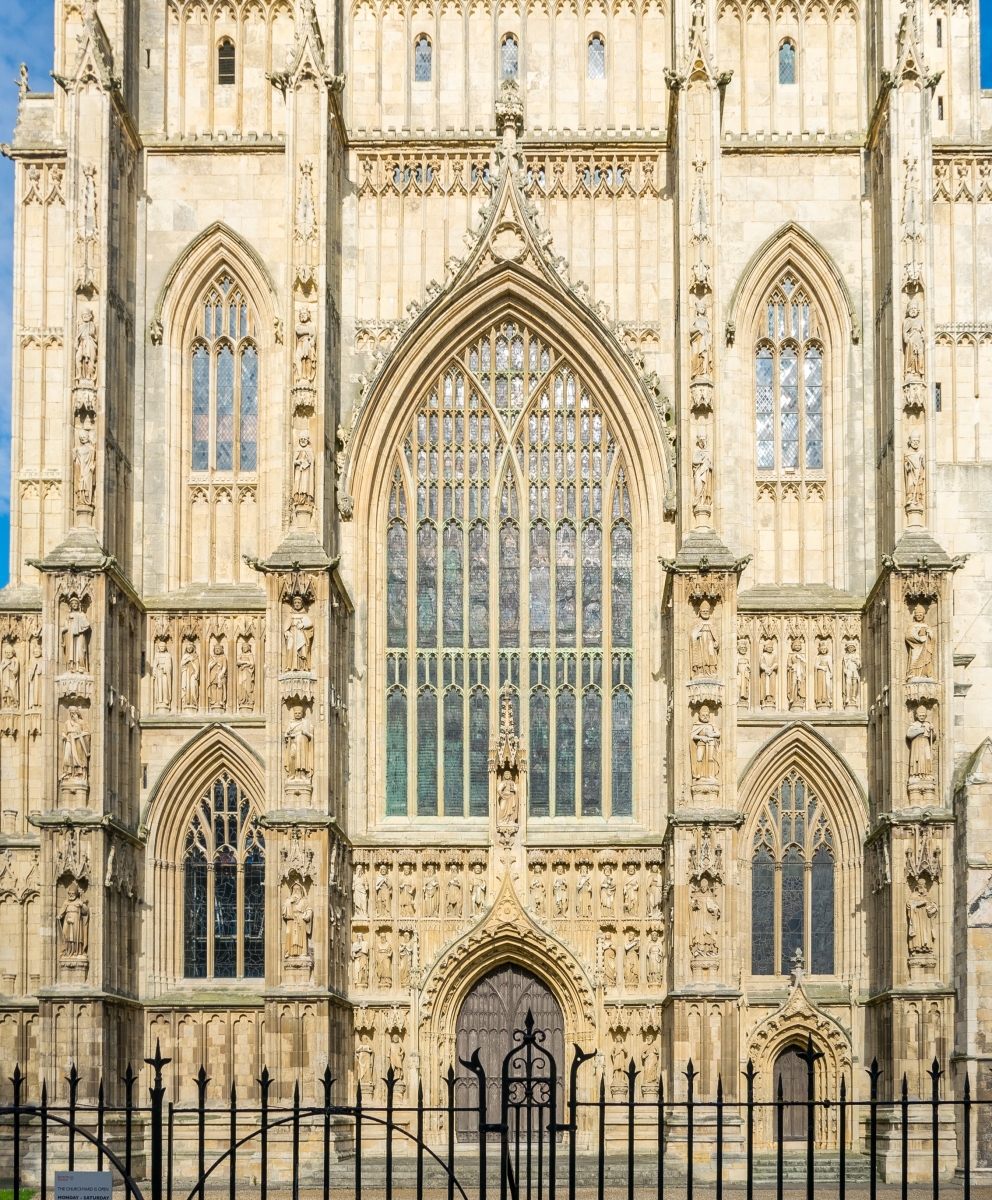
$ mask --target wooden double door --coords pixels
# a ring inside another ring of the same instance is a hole
[[[490,1123],[499,1122],[502,1102],[501,1081],[504,1058],[514,1045],[513,1032],[523,1030],[528,1010],[533,1016],[535,1028],[546,1032],[542,1047],[553,1057],[557,1076],[556,1121],[563,1121],[564,1081],[564,1027],[562,1011],[551,991],[532,973],[517,965],[503,965],[485,976],[475,985],[464,1001],[457,1021],[456,1048],[458,1060],[456,1094],[456,1129],[460,1141],[477,1137],[478,1082],[475,1075],[460,1064],[470,1060],[476,1049],[486,1076],[487,1119]],[[540,1067],[541,1074],[547,1074],[547,1067]]]
[[[783,1141],[806,1141],[807,1132],[808,1065],[800,1055],[800,1047],[794,1046],[786,1049],[778,1058],[775,1065],[773,1098],[777,1099],[780,1078],[782,1082],[783,1099],[786,1103],[783,1114]]]

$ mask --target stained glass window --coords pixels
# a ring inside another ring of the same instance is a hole
[[[796,54],[795,45],[789,41],[784,41],[779,48],[779,84],[796,84]]]
[[[429,384],[406,436],[390,485],[386,537],[386,608],[387,660],[385,706],[386,806],[387,815],[486,816],[489,808],[488,746],[495,728],[500,690],[509,687],[516,725],[528,749],[530,811],[536,816],[629,816],[633,814],[633,725],[634,541],[630,486],[606,418],[589,388],[549,342],[511,321],[481,334]],[[407,685],[404,673],[407,654],[417,655],[416,689]],[[415,580],[415,596],[409,597],[406,580]]]
[[[264,976],[264,840],[250,802],[241,787],[230,775],[221,774],[197,803],[185,840],[183,860],[183,916],[184,974],[191,978],[251,978]]]
[[[777,472],[788,477],[799,477],[804,470],[819,474],[823,469],[823,355],[816,312],[803,290],[790,275],[786,275],[776,287],[767,303],[755,361],[756,462],[759,472]]]
[[[518,44],[516,38],[512,35],[507,35],[501,45],[501,79],[516,79],[518,75]]]
[[[202,329],[198,331],[191,357],[192,426],[191,464],[193,471],[252,472],[257,471],[259,382],[258,352],[253,342],[249,307],[244,296],[228,276],[224,276],[210,286],[202,304]]]
[[[432,77],[432,50],[431,41],[422,34],[415,43],[414,52],[414,78],[416,82],[430,82]]]
[[[834,841],[826,809],[798,771],[790,771],[768,798],[759,818],[752,844],[751,895],[752,975],[789,974],[796,960],[796,952],[800,950],[805,968],[813,974],[833,974],[834,966]]]
[[[590,80],[598,80],[605,79],[606,73],[605,50],[605,43],[600,35],[594,34],[590,39],[588,45],[587,65],[588,69],[587,73]]]

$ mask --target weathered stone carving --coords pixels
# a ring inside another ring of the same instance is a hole
[[[473,917],[479,915],[485,911],[486,907],[487,883],[484,872],[484,864],[477,860],[472,865],[472,874],[470,880],[470,898]]]
[[[161,633],[155,637],[152,667],[152,679],[153,707],[156,712],[171,712],[173,696],[173,659],[168,647],[168,633]]]
[[[917,604],[913,610],[912,619],[906,630],[905,639],[907,650],[907,663],[906,678],[907,682],[918,680],[934,680],[935,633],[926,620],[926,608],[921,604]]]
[[[388,862],[380,862],[374,886],[376,914],[380,916],[392,916],[393,887],[389,872],[390,868]]]
[[[660,937],[660,930],[656,927],[651,927],[648,934],[649,939],[646,954],[646,973],[647,983],[652,986],[659,986],[663,983],[664,969],[664,947]]]
[[[285,747],[284,765],[287,780],[309,783],[312,779],[314,770],[313,750],[314,736],[313,726],[302,705],[296,704],[291,708],[292,718],[287,724],[283,736]]]
[[[580,918],[592,916],[592,886],[591,863],[583,860],[577,863],[578,872],[575,888],[575,915]]]
[[[814,665],[814,703],[817,710],[823,710],[833,708],[833,664],[830,641],[821,637],[817,641],[817,652]]]
[[[845,709],[857,709],[860,705],[861,681],[861,663],[858,640],[852,636],[845,641],[842,665],[843,687],[843,701]]]
[[[83,896],[78,882],[73,878],[66,887],[66,898],[59,910],[58,920],[62,938],[60,957],[64,960],[68,959],[85,960],[88,954],[89,908]]]
[[[628,1080],[627,1072],[629,1060],[623,1031],[619,1029],[614,1032],[614,1042],[610,1057],[611,1067],[611,1093],[614,1100],[627,1098]]]
[[[636,929],[629,926],[625,931],[624,940],[624,983],[627,988],[637,988],[640,983],[640,938]]]
[[[801,637],[792,637],[790,644],[790,650],[787,660],[787,690],[788,706],[790,710],[805,708],[806,702],[807,670],[807,662],[805,652],[805,643]]]
[[[98,348],[96,321],[92,308],[84,303],[78,313],[75,347],[75,382],[77,386],[88,387],[95,387],[97,382],[97,370]]]
[[[569,909],[568,880],[565,873],[567,864],[559,860],[554,865],[554,875],[552,879],[552,891],[554,902],[554,909],[556,917],[567,917]]]
[[[699,606],[699,619],[690,636],[690,664],[693,678],[702,677],[714,677],[718,674],[719,664],[719,638],[714,622],[712,621],[713,607],[709,600],[702,599]]]
[[[463,909],[463,885],[459,862],[449,863],[449,876],[446,886],[445,910],[447,917],[461,918]]]
[[[16,656],[15,647],[11,640],[5,639],[0,646],[0,709],[12,710],[17,711],[20,707],[20,665]]]
[[[292,884],[289,896],[283,905],[282,914],[285,930],[284,958],[288,961],[306,959],[312,961],[311,939],[313,923],[313,911],[302,883],[297,881]]]
[[[612,930],[606,929],[600,932],[600,957],[603,985],[607,989],[615,988],[617,981],[617,952],[613,940]]]
[[[79,708],[73,706],[68,709],[61,736],[61,758],[60,781],[64,791],[83,793],[88,792],[91,749],[91,736],[86,727]]]
[[[712,493],[713,461],[705,431],[699,431],[696,436],[692,459],[693,499],[693,514],[699,518],[712,516]]]
[[[294,457],[293,501],[297,508],[307,509],[312,508],[314,501],[314,452],[310,445],[310,436],[302,432],[298,438],[297,448]]]
[[[312,386],[316,376],[316,332],[310,307],[305,305],[300,311],[295,331],[296,343],[294,355],[295,383]]]
[[[909,433],[904,459],[905,491],[905,505],[909,526],[920,526],[925,508],[926,494],[925,463],[925,454],[921,446],[921,435],[916,429]]]
[[[414,972],[414,939],[413,932],[407,928],[400,931],[400,944],[398,950],[398,983],[401,988],[406,988],[410,986]]]
[[[712,373],[712,329],[708,311],[707,296],[701,295],[694,298],[694,316],[689,328],[690,350],[690,376],[693,381],[709,379]]]
[[[538,917],[545,917],[547,913],[547,896],[544,875],[546,865],[543,859],[538,858],[532,860],[530,866],[531,873],[530,886],[530,900],[532,912]]]
[[[61,629],[61,643],[64,669],[71,673],[89,674],[89,644],[91,633],[91,625],[82,609],[80,596],[76,593],[71,593],[67,598],[68,612]]]
[[[207,665],[207,688],[208,708],[213,711],[225,711],[227,707],[228,689],[228,663],[223,640],[223,635],[215,633],[211,638],[211,647]]]
[[[623,885],[623,911],[625,916],[640,916],[640,882],[638,864],[634,862],[628,862],[625,867],[626,873],[626,878]]]
[[[39,630],[30,635],[29,639],[30,657],[27,679],[27,707],[30,712],[40,709],[42,701],[42,684],[44,673],[44,666],[42,636]]]
[[[180,665],[180,702],[183,710],[195,710],[199,708],[200,683],[200,669],[199,656],[196,642],[192,636],[184,635]]]
[[[935,783],[936,732],[927,707],[922,704],[915,709],[915,719],[911,721],[907,729],[906,737],[909,744],[909,771],[908,792],[910,803],[919,803],[934,793]]]
[[[438,864],[434,862],[427,862],[424,868],[426,876],[423,883],[422,892],[422,907],[424,917],[437,917],[439,909],[439,898],[440,886],[437,878]]]
[[[692,752],[691,757],[691,773],[694,782],[717,782],[720,772],[720,745],[721,735],[714,722],[708,705],[704,704],[699,707],[698,715],[691,729]]]
[[[367,879],[367,866],[363,862],[355,865],[352,886],[353,912],[356,917],[369,917],[369,889]]]
[[[314,634],[314,623],[305,608],[305,596],[296,591],[290,598],[291,613],[284,630],[284,641],[286,653],[286,670],[310,672],[311,667],[311,653]]]
[[[256,668],[253,630],[249,624],[239,630],[236,641],[237,701],[238,711],[253,711],[255,702]]]
[[[613,915],[616,895],[616,885],[612,865],[606,864],[602,869],[603,873],[600,882],[600,910],[603,915]]]
[[[416,882],[413,875],[413,862],[405,861],[400,864],[400,877],[398,886],[399,900],[399,912],[401,916],[412,917],[416,912]]]
[[[381,990],[391,990],[393,985],[393,947],[391,931],[386,928],[378,930],[376,946],[376,985]]]
[[[353,964],[353,976],[355,987],[359,989],[366,989],[369,985],[369,948],[367,940],[363,931],[356,931],[351,948]]]
[[[367,1097],[374,1094],[374,1074],[375,1054],[371,1039],[371,1034],[363,1030],[360,1035],[360,1043],[356,1053],[357,1077],[363,1096]]]
[[[777,641],[772,638],[765,638],[762,642],[759,657],[759,675],[761,687],[761,708],[775,708],[777,704],[777,681],[779,666],[777,647]]]
[[[660,1055],[657,1043],[657,1036],[654,1028],[648,1027],[643,1033],[644,1045],[641,1055],[641,1083],[642,1097],[646,1099],[657,1098],[660,1078]]]
[[[737,641],[737,671],[736,669],[738,705],[742,707],[748,707],[750,703],[751,677],[750,644],[750,637],[739,635]]]
[[[907,380],[914,379],[925,380],[925,333],[924,320],[918,299],[915,295],[910,297],[906,309],[902,332],[904,351],[904,373]]]
[[[96,464],[96,449],[91,429],[84,426],[76,428],[73,452],[73,477],[75,512],[77,517],[91,517],[95,510]]]

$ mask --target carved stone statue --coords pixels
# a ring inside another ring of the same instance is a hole
[[[296,594],[292,596],[291,606],[292,612],[285,628],[284,637],[286,652],[286,669],[290,671],[310,671],[311,652],[314,635],[314,622],[305,609],[302,595]]]
[[[316,336],[310,308],[305,306],[300,312],[296,330],[296,344],[294,358],[296,383],[313,384],[316,374]]]
[[[422,908],[424,917],[437,917],[439,908],[439,883],[437,877],[437,863],[429,862],[424,866],[425,876],[422,889]]]
[[[619,1030],[614,1033],[614,1045],[611,1052],[612,1088],[617,1091],[621,1090],[625,1091],[627,1084],[628,1057],[626,1051],[624,1035]]]
[[[554,867],[554,875],[552,881],[552,892],[554,901],[555,915],[559,917],[567,917],[569,909],[568,882],[565,872],[565,863],[558,861]]]
[[[655,927],[649,930],[649,940],[646,953],[646,970],[647,984],[660,987],[663,981],[664,957],[664,949],[660,937],[660,931]]]
[[[777,677],[779,666],[776,641],[770,638],[763,640],[759,657],[759,676],[761,684],[761,706],[773,708],[776,706]]]
[[[738,704],[743,707],[747,707],[750,702],[751,670],[750,655],[750,643],[748,638],[740,637],[737,641],[737,680]]]
[[[14,645],[8,641],[4,641],[0,650],[0,709],[17,710],[20,706],[20,665],[16,657]]]
[[[293,500],[299,506],[305,506],[312,505],[314,497],[314,454],[310,444],[310,439],[307,434],[301,433],[298,440],[298,447],[294,457],[294,475]]]
[[[313,920],[313,911],[300,882],[295,882],[287,899],[283,906],[282,915],[286,929],[285,942],[285,957],[290,958],[309,957]]]
[[[167,712],[171,710],[173,693],[173,660],[168,648],[168,641],[163,638],[155,638],[152,668],[153,705],[156,712]]]
[[[472,875],[470,879],[470,898],[473,915],[480,915],[486,907],[487,884],[482,863],[477,861],[472,865]]]
[[[627,987],[638,987],[640,982],[640,939],[635,929],[631,928],[626,930],[624,945],[624,982]]]
[[[77,513],[92,513],[95,501],[96,452],[91,431],[86,428],[81,428],[77,430],[73,454],[74,490],[76,509]]]
[[[497,824],[501,826],[516,825],[518,820],[518,794],[517,785],[510,770],[506,769],[502,773],[496,787],[497,799]]]
[[[697,296],[694,303],[694,315],[689,331],[691,361],[690,374],[691,379],[710,378],[712,362],[712,331],[705,297]]]
[[[447,917],[461,917],[463,906],[463,885],[459,868],[454,864],[446,886],[446,896],[445,909]]]
[[[255,681],[255,658],[252,638],[245,634],[240,634],[237,639],[236,648],[237,690],[238,711],[251,711],[254,707]]]
[[[77,707],[69,707],[61,738],[62,746],[60,780],[76,781],[82,783],[88,782],[91,751],[91,736],[85,727],[80,711]]]
[[[363,1032],[360,1036],[361,1040],[356,1053],[357,1074],[358,1080],[366,1097],[374,1093],[374,1064],[375,1056],[374,1049],[371,1043],[371,1035],[367,1032]]]
[[[691,771],[693,780],[704,781],[715,781],[719,778],[720,733],[714,725],[708,705],[703,704],[700,708],[696,722],[692,725],[691,738],[692,744]]]
[[[693,498],[693,512],[698,515],[709,515],[712,510],[712,486],[713,464],[712,456],[708,448],[706,434],[702,431],[697,434],[692,460]]]
[[[392,910],[393,888],[389,873],[389,865],[384,862],[379,864],[374,886],[375,891],[376,913],[380,916],[392,916]]]
[[[547,913],[547,898],[543,863],[538,863],[531,866],[530,895],[532,912],[537,916],[544,917]]]
[[[412,930],[403,930],[400,934],[400,943],[398,951],[398,981],[401,988],[409,987],[412,975],[414,954],[413,935]]]
[[[913,296],[908,302],[903,323],[903,333],[905,372],[906,378],[925,379],[925,334],[924,321],[917,298]]]
[[[211,652],[207,665],[208,671],[207,691],[209,708],[214,711],[224,711],[227,706],[228,680],[228,664],[222,641],[218,638],[212,639]]]
[[[603,981],[605,988],[615,988],[617,981],[617,952],[613,942],[612,932],[606,931],[602,933],[602,959]]]
[[[97,381],[97,364],[98,350],[96,322],[92,308],[85,304],[80,310],[78,316],[75,349],[75,381],[77,386],[95,386]]]
[[[368,908],[369,896],[369,891],[367,879],[367,869],[364,863],[360,863],[355,865],[352,887],[353,910],[355,917],[366,917],[370,914]]]
[[[89,908],[81,893],[78,883],[74,880],[68,884],[65,901],[59,910],[58,919],[62,936],[61,958],[81,958],[87,956],[88,949]]]
[[[82,610],[79,595],[73,594],[68,597],[68,612],[61,630],[61,640],[64,666],[69,673],[89,674],[89,656],[88,652],[91,629],[90,623]]]
[[[910,955],[933,954],[936,938],[936,919],[938,912],[938,906],[929,896],[929,889],[925,877],[917,878],[915,886],[906,904],[908,949]]]
[[[184,710],[196,710],[199,706],[200,678],[200,665],[195,640],[184,640],[180,664],[180,693],[181,705]]]
[[[578,873],[575,888],[575,917],[588,917],[592,915],[592,880],[590,868],[588,863],[578,863]]]
[[[787,659],[787,681],[788,705],[790,709],[800,709],[805,707],[806,699],[807,673],[807,663],[803,638],[796,637],[791,640],[790,647],[790,652]]]
[[[605,915],[612,915],[614,911],[614,905],[616,894],[616,884],[611,865],[606,865],[603,869],[603,875],[600,882],[600,912]]]
[[[413,863],[404,861],[400,866],[400,877],[398,886],[399,902],[399,911],[401,916],[412,917],[416,912],[416,883],[413,873]]]
[[[312,780],[314,768],[313,761],[313,747],[314,735],[312,723],[304,713],[303,705],[296,704],[292,710],[292,719],[287,725],[284,733],[285,753],[285,770],[287,778],[291,780]]]
[[[41,707],[42,699],[42,682],[44,674],[43,648],[40,635],[30,638],[30,660],[27,681],[27,705],[29,710],[35,710]]]
[[[379,930],[376,946],[376,979],[377,987],[382,990],[391,990],[393,985],[393,946],[390,932],[386,930]]]
[[[909,774],[912,777],[925,779],[934,777],[934,746],[936,738],[935,730],[926,707],[921,705],[916,709],[915,721],[911,722],[907,730],[907,739],[909,743]]]
[[[398,1083],[404,1080],[405,1051],[403,1046],[401,1034],[395,1029],[391,1034],[389,1050],[389,1064],[392,1069],[394,1080]]]
[[[921,439],[919,431],[913,430],[909,435],[907,441],[907,449],[904,456],[904,466],[907,508],[921,509],[925,502],[925,455],[921,447]]]
[[[639,896],[640,892],[640,883],[637,863],[629,862],[626,866],[626,877],[623,887],[623,911],[626,916],[639,916],[640,906]]]
[[[914,607],[912,620],[906,629],[905,638],[908,655],[906,681],[921,679],[933,680],[933,664],[935,641],[935,633],[926,620],[926,610],[922,604],[918,604]]]
[[[861,673],[861,663],[858,642],[852,638],[845,642],[842,664],[843,692],[843,701],[845,709],[857,708],[860,703]]]
[[[695,677],[713,677],[717,675],[719,662],[719,639],[717,631],[711,618],[713,609],[709,601],[704,599],[700,604],[698,622],[691,632],[690,649],[691,674]]]
[[[657,1095],[657,1090],[660,1078],[660,1058],[655,1031],[649,1028],[644,1032],[644,1048],[641,1055],[641,1063],[642,1067],[641,1080],[642,1088],[652,1089],[652,1095]]]
[[[664,896],[663,881],[660,871],[656,869],[650,872],[647,883],[647,893],[648,917],[654,917],[661,915]]]
[[[709,876],[703,874],[691,890],[690,909],[690,952],[693,958],[712,957],[717,956],[719,949],[717,924],[722,914],[714,894]]]
[[[368,943],[363,932],[359,931],[354,938],[351,950],[353,962],[353,975],[355,986],[363,989],[369,987],[369,948]]]

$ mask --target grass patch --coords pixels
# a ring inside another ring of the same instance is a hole
[[[19,1188],[18,1191],[18,1200],[30,1200],[37,1193],[32,1189]],[[9,1189],[0,1189],[0,1200],[15,1200],[15,1194],[13,1188]]]

